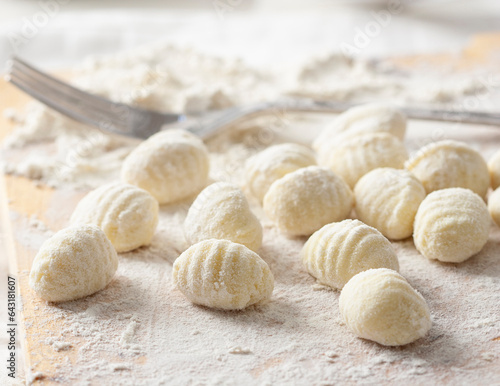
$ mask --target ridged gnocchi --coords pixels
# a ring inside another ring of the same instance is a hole
[[[160,204],[166,204],[185,198],[198,192],[206,186],[209,172],[209,158],[207,149],[200,139],[186,131],[170,129],[151,136],[130,153],[123,163],[121,174],[123,181],[139,187],[147,191],[157,199]]]
[[[77,205],[70,219],[71,224],[93,224],[99,226],[104,232],[115,248],[117,252],[126,252],[150,243],[158,223],[158,213],[159,209],[158,202],[148,192],[133,185],[118,182],[105,185],[88,193]]]
[[[366,270],[356,275],[344,286],[339,299],[340,312],[344,321],[349,329],[358,337],[370,340],[386,346],[395,346],[408,344],[426,335],[432,324],[429,308],[424,298],[396,271],[384,268]]]
[[[373,268],[388,268],[399,271],[399,264],[397,256],[391,244],[380,232],[358,220],[349,220],[327,224],[313,234],[304,245],[301,254],[303,264],[306,270],[321,283],[341,290],[352,277],[360,272]]]
[[[268,265],[259,255],[242,245],[226,240],[211,239],[202,241],[190,247],[177,258],[173,266],[173,280],[177,288],[193,303],[213,308],[229,310],[239,310],[254,304],[266,303],[271,297],[274,286],[274,277]]]
[[[318,154],[318,165],[328,168],[342,177],[352,189],[362,176],[374,169],[384,167],[390,167],[398,169],[402,169],[408,156],[407,152],[402,142],[397,138],[390,134],[381,132],[373,133],[361,134],[337,143],[330,142],[321,147]]]
[[[393,240],[403,239],[411,236],[413,232],[413,224],[418,207],[426,196],[426,192],[419,180],[406,170],[389,168],[378,168],[364,175],[357,183],[354,190],[356,214],[361,221],[377,229],[385,236]]]
[[[488,202],[488,209],[492,218],[497,225],[500,226],[500,189],[496,189],[489,197]]]
[[[266,214],[276,225],[280,231],[291,236],[310,235],[323,226],[331,222],[340,221],[348,217],[353,207],[353,194],[349,187],[343,179],[329,170],[316,166],[302,168],[286,175],[272,184],[265,196],[263,206]]]
[[[70,301],[90,295],[102,289],[108,285],[117,270],[118,264],[117,254],[111,243],[101,229],[94,225],[78,225],[62,229],[43,243],[33,262],[30,274],[29,284],[39,297],[45,300],[55,302]]]
[[[254,251],[258,250],[262,243],[262,227],[260,222],[250,209],[248,202],[242,191],[237,187],[231,184],[223,182],[218,182],[209,186],[202,191],[193,203],[188,212],[184,225],[184,232],[187,240],[191,245],[207,239],[225,239],[233,242],[242,244]]]
[[[370,103],[351,108],[338,116],[329,127],[325,128],[319,135],[313,143],[313,147],[317,152],[325,144],[333,141],[337,141],[340,137],[344,139],[358,134],[374,132],[386,132],[395,136],[403,141],[406,131],[407,119],[405,115],[393,105],[381,103]]]
[[[494,154],[487,164],[489,171],[491,183],[491,187],[495,190],[496,189],[500,186],[500,150],[494,153]]]
[[[315,155],[309,148],[298,144],[286,143],[269,147],[248,160],[246,166],[246,184],[251,194],[261,202],[272,183],[285,175],[298,169],[316,164]]]
[[[414,157],[407,161],[405,167],[415,175],[422,183],[428,193],[438,190],[447,188],[458,187],[470,189],[484,198],[488,190],[490,183],[490,178],[486,162],[478,152],[466,144],[462,142],[451,140],[445,140],[429,144],[417,152]]]
[[[445,262],[459,263],[480,252],[488,240],[491,219],[486,204],[477,194],[468,189],[460,188],[449,188],[436,191],[428,195],[421,204],[416,214],[414,228],[414,242],[417,249],[422,255],[430,259],[435,259]]]

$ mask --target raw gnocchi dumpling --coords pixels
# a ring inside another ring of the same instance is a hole
[[[488,209],[492,218],[497,225],[500,226],[500,189],[496,189],[489,197],[488,202]]]
[[[321,147],[318,154],[318,162],[320,166],[329,168],[342,177],[352,189],[359,179],[368,172],[374,169],[384,167],[390,167],[398,169],[402,169],[408,156],[407,152],[402,142],[394,136],[387,133],[379,132],[373,133],[361,134],[337,143],[330,142]]]
[[[105,185],[87,194],[78,204],[71,217],[70,224],[93,224],[99,226],[104,232],[115,248],[117,252],[126,252],[150,243],[158,223],[158,202],[148,192],[132,185],[119,182]]]
[[[344,321],[349,329],[358,337],[370,340],[386,346],[395,346],[408,344],[426,335],[432,324],[428,305],[422,295],[413,288],[402,275],[391,269],[380,268],[367,270],[356,275],[344,286],[339,299],[340,312]]]
[[[445,188],[460,187],[469,189],[480,195],[481,197],[485,197],[490,184],[490,178],[486,162],[478,152],[466,144],[458,141],[450,140],[444,140],[427,145],[421,149],[406,163],[405,167],[413,173],[422,183],[428,193]]]
[[[323,130],[313,143],[313,147],[317,152],[326,143],[333,141],[337,141],[340,137],[343,139],[362,133],[377,132],[387,132],[397,137],[402,141],[405,135],[407,123],[406,115],[391,104],[377,103],[370,103],[351,108],[338,116],[331,125]]]
[[[274,278],[268,265],[259,255],[242,245],[226,240],[211,239],[202,241],[190,247],[177,258],[173,266],[173,280],[177,288],[193,303],[213,308],[229,310],[239,310],[254,304],[259,304],[267,302],[272,294],[274,286]]]
[[[426,196],[426,192],[419,180],[406,170],[389,168],[378,168],[364,175],[357,183],[354,190],[355,200],[355,207],[358,218],[365,223],[376,228],[385,236],[393,240],[403,239],[411,236],[413,232],[413,224],[418,207]]]
[[[398,258],[390,242],[377,230],[357,220],[348,219],[341,222],[327,224],[311,236],[302,249],[301,255],[304,266],[309,273],[317,279],[319,283],[327,285],[333,288],[341,289],[352,277],[360,272],[373,268],[389,268],[395,270],[399,270]]]
[[[265,196],[263,205],[265,213],[277,226],[284,233],[292,236],[309,235],[329,223],[343,220],[349,216],[353,206],[353,194],[349,187],[343,179],[329,170],[315,166],[309,166],[288,174],[273,183]]]
[[[185,198],[198,192],[207,184],[209,169],[209,158],[207,150],[201,139],[184,130],[170,129],[153,135],[133,150],[125,160],[122,167],[122,180],[126,182],[139,187],[147,191],[157,199],[160,204],[167,204]]]
[[[315,155],[309,148],[298,144],[288,143],[269,147],[248,160],[246,167],[246,183],[250,193],[254,196],[261,202],[272,183],[285,175],[298,169],[316,164]]]
[[[61,230],[43,243],[33,262],[30,274],[29,284],[39,297],[45,300],[55,302],[70,301],[90,295],[106,287],[114,276],[118,266],[118,259],[116,251],[102,230],[95,225],[76,225]]]
[[[185,237],[190,244],[194,244],[206,239],[224,239],[239,243],[244,245],[252,250],[257,251],[262,243],[262,227],[260,222],[250,209],[248,202],[242,191],[237,187],[231,184],[223,182],[218,182],[209,186],[202,191],[193,203],[188,212],[184,225]]]
[[[494,190],[498,188],[500,185],[500,150],[498,150],[492,157],[488,163],[488,167],[490,175],[491,183],[491,185]]]
[[[428,195],[421,204],[417,212],[414,227],[414,242],[417,249],[421,254],[430,259],[435,259],[445,262],[460,263],[480,252],[488,240],[490,225],[490,216],[486,204],[477,194],[468,189],[458,188],[450,188],[436,191]]]

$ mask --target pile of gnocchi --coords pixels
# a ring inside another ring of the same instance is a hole
[[[315,140],[311,147],[289,143],[269,147],[247,161],[245,172],[246,181],[244,189],[226,182],[209,183],[209,154],[201,139],[183,130],[171,130],[155,134],[136,148],[124,161],[120,182],[113,182],[91,192],[78,203],[70,220],[70,226],[58,232],[43,244],[34,260],[30,276],[30,286],[44,300],[58,302],[82,298],[103,289],[111,280],[118,267],[117,254],[150,244],[158,223],[159,207],[198,194],[187,214],[184,224],[185,239],[191,246],[178,257],[173,266],[172,279],[178,289],[193,303],[223,310],[238,310],[270,301],[274,286],[274,277],[268,265],[258,254],[263,239],[263,227],[252,210],[245,193],[262,205],[264,213],[280,232],[290,237],[308,237],[300,254],[304,269],[320,283],[340,291],[339,308],[346,325],[356,336],[390,346],[405,345],[425,336],[431,326],[430,310],[425,300],[399,272],[398,257],[389,240],[400,240],[413,236],[415,247],[425,258],[454,263],[462,262],[481,251],[488,240],[491,218],[500,226],[500,150],[488,164],[478,152],[465,143],[449,140],[431,143],[410,158],[402,142],[406,131],[406,116],[393,106],[375,103],[355,107],[338,116]],[[487,206],[485,201],[490,185],[494,189]]]

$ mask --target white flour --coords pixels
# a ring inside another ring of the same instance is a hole
[[[283,237],[269,222],[255,203],[253,209],[264,226],[264,241],[260,253],[275,275],[275,290],[270,304],[236,312],[223,312],[192,305],[173,286],[171,278],[172,263],[187,246],[181,226],[192,200],[188,200],[161,208],[160,223],[151,246],[120,255],[120,264],[116,277],[106,289],[84,299],[55,305],[36,300],[24,307],[35,311],[35,317],[27,316],[25,323],[27,334],[36,338],[35,330],[50,334],[50,340],[41,337],[31,350],[31,379],[44,379],[79,385],[102,384],[139,385],[288,385],[356,383],[363,384],[420,384],[439,383],[466,384],[498,382],[498,364],[500,360],[500,229],[492,228],[490,240],[481,254],[457,266],[429,261],[417,253],[411,240],[394,243],[400,262],[401,272],[428,301],[434,324],[426,337],[408,346],[389,348],[355,338],[342,323],[338,309],[338,292],[317,284],[304,270],[298,255],[306,239]],[[287,92],[341,99],[378,98],[425,102],[447,101],[487,90],[480,80],[452,75],[435,92],[425,87],[436,81],[428,76],[419,79],[394,72],[379,64],[347,60],[335,55],[300,66],[282,77],[253,69],[238,61],[224,61],[175,47],[160,47],[133,54],[93,61],[77,71],[77,84],[111,98],[161,110],[202,110],[268,98]],[[57,187],[84,188],[97,186],[116,177],[122,160],[137,142],[132,140],[108,136],[66,120],[38,105],[31,105],[20,126],[4,144],[8,171],[38,179]],[[213,179],[242,183],[242,166],[247,157],[265,146],[290,137],[308,141],[302,130],[306,127],[309,137],[319,130],[321,120],[286,116],[276,113],[273,117],[246,124],[209,142]],[[51,233],[66,225],[79,194],[71,190],[57,190],[44,217],[48,228],[37,218],[13,217],[15,240],[33,253]],[[470,130],[445,131],[453,125],[416,124],[411,122],[407,143],[411,151],[429,141],[451,137],[461,140],[470,138]],[[478,128],[471,143],[489,155],[500,140],[500,133]],[[42,364],[50,365],[56,372],[42,371]],[[29,270],[23,270],[19,279],[25,281]]]

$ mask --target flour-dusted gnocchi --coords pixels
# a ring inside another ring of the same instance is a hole
[[[250,193],[254,196],[261,202],[272,183],[285,175],[298,169],[316,164],[315,155],[310,149],[302,145],[290,143],[286,143],[269,147],[248,160],[246,167],[246,183]]]
[[[340,290],[352,277],[360,272],[373,268],[389,268],[395,270],[399,270],[398,258],[390,242],[377,230],[357,220],[347,220],[325,225],[311,236],[302,249],[301,255],[304,266],[309,273],[321,283]]]
[[[407,122],[406,115],[392,105],[381,103],[370,103],[351,108],[338,116],[331,125],[323,130],[313,143],[313,148],[318,152],[323,145],[333,141],[338,141],[340,137],[343,139],[363,133],[376,132],[386,132],[391,134],[403,141],[405,135]]]
[[[198,192],[207,184],[209,169],[209,161],[208,152],[202,141],[197,137],[183,130],[170,129],[153,135],[133,150],[125,160],[122,169],[122,180],[146,190],[156,198],[160,204],[167,204],[182,199]]]
[[[498,188],[500,185],[500,150],[497,150],[489,161],[487,165],[489,170],[490,175],[491,185],[494,190]]]
[[[488,202],[488,209],[492,218],[497,225],[500,226],[500,189],[496,189],[489,197]]]
[[[414,157],[407,161],[405,167],[413,173],[422,183],[428,193],[441,189],[456,187],[468,188],[484,198],[490,185],[490,179],[486,162],[478,152],[466,144],[462,142],[451,140],[445,140],[429,144],[417,152]]]
[[[193,203],[188,212],[184,225],[185,237],[190,244],[194,244],[207,239],[225,239],[244,245],[252,250],[257,251],[262,243],[262,227],[260,222],[250,209],[248,202],[242,191],[237,187],[231,184],[223,182],[218,182],[209,186],[202,191]]]
[[[291,236],[310,235],[323,226],[331,222],[340,221],[348,217],[353,207],[353,194],[349,187],[343,179],[329,170],[315,166],[302,168],[286,175],[272,184],[265,196],[263,206],[266,214],[277,226],[283,232]]]
[[[355,207],[358,218],[365,223],[378,229],[384,236],[395,240],[407,238],[412,235],[414,218],[420,204],[426,196],[426,192],[420,181],[409,172],[404,170],[389,168],[378,168],[364,175],[357,183],[354,190],[355,200]]]
[[[191,302],[213,308],[232,310],[242,309],[251,305],[264,303],[268,301],[272,294],[274,286],[274,278],[268,265],[260,256],[243,245],[226,240],[211,239],[202,241],[190,247],[177,258],[173,266],[173,281],[177,287]]]
[[[430,259],[435,259],[445,262],[452,262],[457,263],[462,262],[481,251],[488,239],[491,219],[486,204],[477,194],[468,189],[458,188],[449,188],[436,191],[428,195],[421,204],[416,215],[414,227],[414,242],[417,249],[421,254]]]
[[[73,225],[80,223],[97,225],[102,229],[115,248],[117,252],[126,252],[150,243],[158,223],[158,202],[148,192],[132,185],[119,182],[105,185],[89,193],[79,202],[72,215],[70,221]]]
[[[102,289],[110,282],[118,267],[118,259],[117,254],[111,243],[101,229],[95,225],[76,225],[61,230],[43,243],[33,262],[30,274],[29,284],[39,297],[47,301],[58,302],[73,300],[90,295]]]
[[[358,337],[370,340],[386,346],[395,346],[408,344],[426,335],[432,324],[428,305],[422,295],[413,288],[402,275],[391,269],[380,268],[367,270],[356,275],[344,286],[339,299],[340,312],[344,321],[349,329]]]
[[[359,179],[368,172],[374,169],[384,167],[390,167],[398,169],[402,169],[405,161],[408,157],[407,152],[402,142],[397,138],[390,134],[381,132],[373,133],[361,134],[337,143],[330,142],[321,147],[318,154],[318,162],[320,166],[329,168],[334,172],[344,178],[352,189]]]

